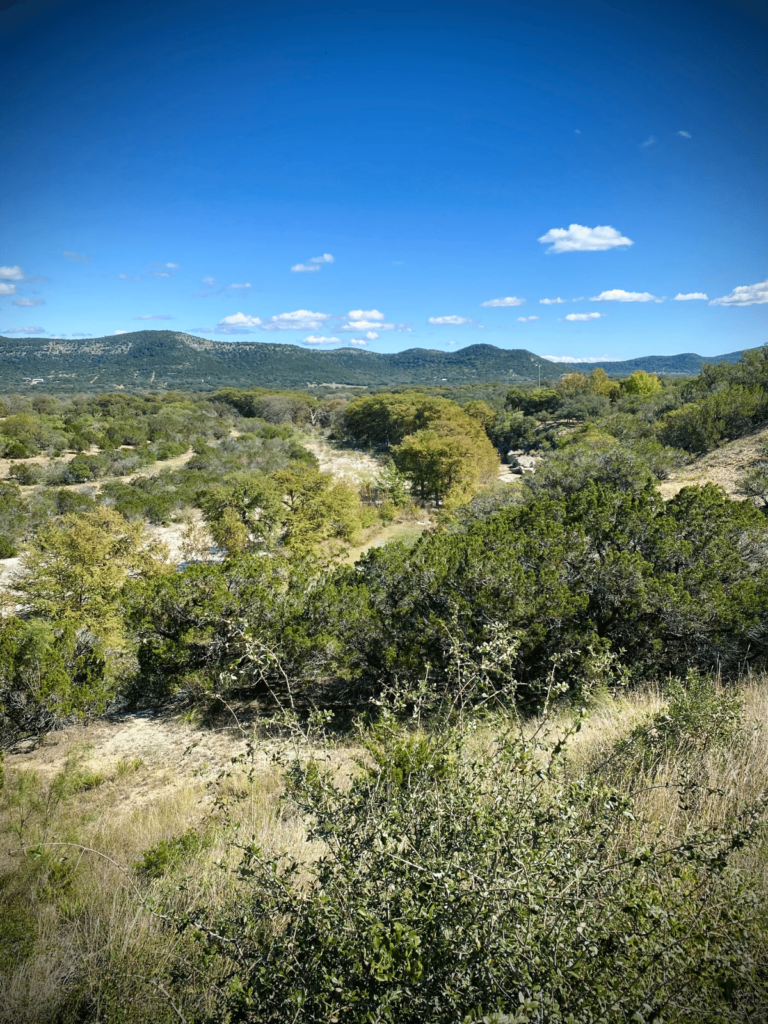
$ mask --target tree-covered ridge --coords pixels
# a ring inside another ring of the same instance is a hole
[[[285,344],[213,341],[171,331],[140,331],[102,338],[67,340],[40,338],[0,338],[0,370],[7,386],[15,390],[30,386],[23,379],[42,377],[46,390],[61,394],[117,388],[132,391],[175,389],[209,391],[219,387],[251,385],[273,388],[304,388],[310,385],[332,384],[365,387],[478,383],[493,381],[530,381],[560,376],[564,367],[521,349],[500,349],[490,345],[473,345],[451,353],[417,348],[390,355],[348,348],[322,352]],[[695,354],[644,357],[622,362],[600,363],[611,376],[625,376],[637,369],[680,376],[696,374],[705,362],[736,362],[742,354],[736,351],[707,360]]]

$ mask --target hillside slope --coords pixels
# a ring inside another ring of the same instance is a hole
[[[294,388],[331,383],[353,387],[485,383],[491,381],[517,382],[556,378],[574,367],[542,358],[524,349],[500,349],[490,345],[472,345],[452,353],[416,348],[391,355],[349,348],[319,352],[288,344],[214,341],[171,331],[138,331],[117,336],[83,339],[21,338],[0,337],[0,378],[6,390],[23,390],[31,385],[23,378],[42,378],[44,390],[60,393],[122,389],[129,391],[173,389],[208,391],[224,386]],[[679,375],[697,373],[703,362],[738,362],[742,352],[734,352],[707,359],[698,355],[654,356],[601,364],[610,375],[625,376],[637,369]]]

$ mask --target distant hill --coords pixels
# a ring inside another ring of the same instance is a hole
[[[552,362],[523,349],[506,350],[483,344],[448,352],[416,348],[391,355],[349,348],[321,352],[286,344],[214,341],[171,331],[139,331],[116,336],[83,339],[15,338],[0,337],[0,387],[6,391],[25,391],[31,384],[23,378],[44,378],[37,387],[53,393],[93,392],[120,389],[135,391],[170,389],[208,391],[224,386],[257,386],[293,389],[321,385],[361,387],[519,382],[559,378],[563,373],[602,366],[611,376],[625,376],[637,369],[676,375],[695,375],[704,362],[738,362],[741,351],[707,358],[691,353],[673,356],[650,356],[624,361],[577,365]]]

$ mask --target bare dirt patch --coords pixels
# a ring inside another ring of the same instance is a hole
[[[737,480],[759,458],[763,444],[768,440],[768,428],[762,428],[755,433],[731,442],[697,459],[690,464],[670,474],[668,479],[660,483],[659,488],[662,498],[669,499],[675,496],[683,487],[711,483],[721,486],[732,499],[745,501],[745,496],[737,491]]]
[[[318,458],[320,471],[331,474],[338,479],[343,480],[358,486],[377,477],[383,468],[381,461],[375,457],[365,452],[341,447],[321,438],[306,438],[302,440],[302,445]]]

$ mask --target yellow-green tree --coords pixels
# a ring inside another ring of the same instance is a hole
[[[354,487],[343,481],[335,481],[332,476],[312,468],[288,469],[275,473],[272,478],[282,497],[286,510],[281,541],[291,551],[297,553],[314,552],[323,541],[337,539],[350,543],[359,538],[363,509],[358,494]]]
[[[650,374],[643,370],[636,370],[629,377],[621,381],[620,385],[622,393],[627,394],[643,396],[650,396],[662,390],[662,383],[656,374]]]
[[[593,370],[590,375],[588,381],[588,388],[592,393],[601,395],[614,401],[620,396],[621,390],[619,382],[611,379],[603,368],[598,367]]]
[[[498,457],[485,433],[476,421],[462,413],[462,417],[452,416],[435,420],[428,426],[405,437],[400,445],[393,448],[392,452],[395,465],[409,479],[422,500],[432,496],[438,504],[443,500],[457,501],[469,497],[483,484],[492,482],[498,471]]]
[[[141,523],[128,521],[114,509],[101,506],[81,514],[71,513],[42,526],[21,564],[21,569],[12,587],[28,610],[34,614],[62,625],[89,629],[106,647],[118,645],[122,637],[123,622],[120,605],[121,590],[128,576],[155,574],[169,569],[162,549],[147,543]]]

